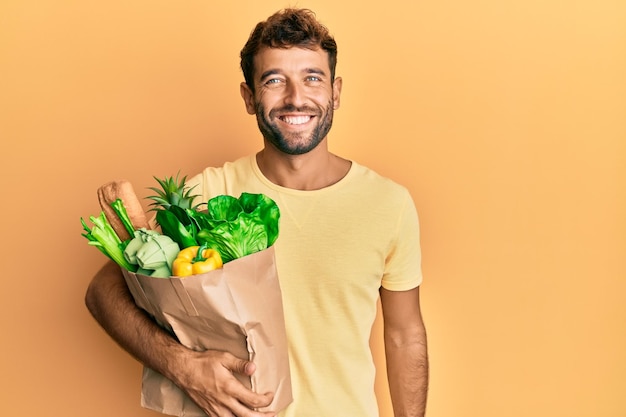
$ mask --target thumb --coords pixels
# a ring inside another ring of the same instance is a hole
[[[231,371],[235,373],[242,374],[247,376],[251,376],[256,369],[256,365],[252,362],[247,360],[236,359],[232,364]]]

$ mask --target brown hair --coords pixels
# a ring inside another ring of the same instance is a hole
[[[282,48],[298,47],[312,49],[320,47],[328,53],[331,76],[331,81],[334,80],[337,57],[337,44],[326,27],[317,21],[315,14],[311,10],[303,9],[288,8],[277,12],[264,21],[257,24],[240,53],[241,62],[240,63],[246,84],[254,91],[254,82],[253,78],[254,72],[254,57],[263,47]]]

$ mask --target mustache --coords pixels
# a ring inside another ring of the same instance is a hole
[[[276,114],[291,113],[308,113],[318,115],[322,113],[318,108],[307,106],[307,105],[299,107],[292,105],[286,105],[280,108],[276,108],[271,110],[269,115],[272,117],[276,116]]]

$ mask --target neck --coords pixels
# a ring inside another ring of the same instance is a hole
[[[307,191],[322,189],[336,183],[347,174],[352,163],[329,152],[325,140],[313,150],[303,155],[290,155],[280,152],[270,145],[266,144],[263,150],[256,155],[257,164],[264,176],[274,183],[285,188]]]

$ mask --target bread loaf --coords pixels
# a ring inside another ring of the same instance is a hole
[[[121,221],[111,206],[111,204],[119,198],[123,203],[131,222],[135,229],[144,228],[149,228],[149,226],[146,214],[139,200],[134,191],[132,184],[126,180],[112,181],[101,186],[97,191],[99,203],[109,222],[122,241],[126,240],[131,237]]]

